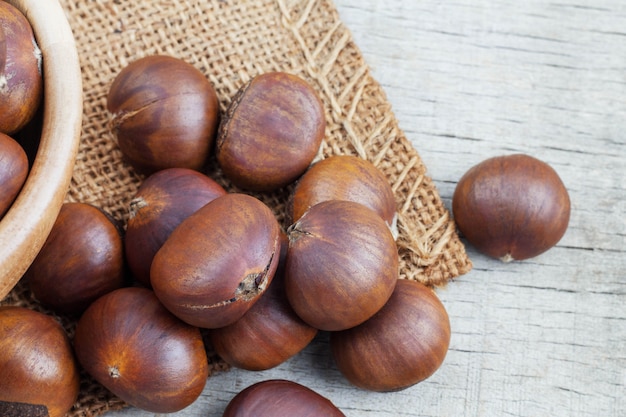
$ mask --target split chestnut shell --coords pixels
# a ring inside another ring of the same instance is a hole
[[[166,307],[185,322],[204,328],[223,327],[239,319],[258,299],[270,283],[275,273],[280,258],[280,227],[271,209],[255,197],[243,194],[229,193],[214,199],[183,221],[172,233],[155,256],[151,268],[151,284],[156,294]]]

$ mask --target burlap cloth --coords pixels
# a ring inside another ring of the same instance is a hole
[[[122,68],[135,59],[152,54],[166,54],[184,59],[205,73],[216,89],[223,112],[238,88],[256,74],[278,70],[296,74],[310,82],[319,93],[325,105],[327,121],[326,138],[320,150],[319,159],[334,154],[354,154],[372,161],[388,177],[397,198],[401,278],[416,280],[436,287],[470,270],[471,264],[456,233],[454,224],[430,178],[420,157],[402,132],[381,87],[374,79],[348,29],[343,25],[331,0],[254,0],[238,1],[216,0],[138,0],[60,0],[75,36],[82,67],[84,92],[84,115],[82,139],[72,181],[67,200],[87,202],[100,207],[122,222],[128,217],[128,205],[142,179],[124,162],[108,124],[106,96],[112,80]],[[69,416],[96,416],[125,405],[84,374],[79,401]],[[268,204],[286,228],[285,207],[291,187],[281,192],[255,195]],[[23,284],[17,286],[4,303],[26,305],[41,310]],[[212,160],[208,173],[229,190],[235,190],[221,174]],[[225,364],[213,354],[210,359],[213,371],[225,368]],[[61,317],[71,336],[75,322]]]

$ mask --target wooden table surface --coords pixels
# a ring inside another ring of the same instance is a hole
[[[622,0],[565,0],[554,2],[535,0],[335,0],[343,21],[348,26],[378,81],[383,85],[402,129],[420,153],[448,208],[458,178],[471,166],[490,156],[522,152],[541,158],[556,169],[569,190],[573,207],[568,231],[556,247],[533,260],[506,264],[486,257],[467,247],[475,269],[438,291],[450,315],[452,330],[451,346],[444,364],[432,378],[402,392],[383,394],[370,393],[352,388],[335,369],[323,334],[302,353],[276,369],[258,373],[234,370],[211,377],[202,396],[191,407],[172,415],[184,417],[219,417],[234,394],[256,381],[272,378],[294,379],[330,398],[348,417],[430,416],[501,416],[626,417],[626,111],[626,3]],[[133,409],[108,414],[112,417],[147,417],[155,414]]]

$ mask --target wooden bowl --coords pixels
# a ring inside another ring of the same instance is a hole
[[[46,239],[59,212],[70,183],[79,144],[83,110],[82,83],[79,59],[73,35],[62,8],[57,0],[7,0],[22,12],[30,22],[43,56],[44,88],[42,132],[38,149],[28,177],[23,188],[10,209],[0,221],[0,301],[10,292],[33,261]]]

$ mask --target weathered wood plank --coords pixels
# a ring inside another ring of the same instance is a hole
[[[570,192],[573,207],[569,230],[555,249],[524,263],[505,264],[487,258],[467,248],[476,268],[438,292],[451,316],[453,335],[450,351],[442,368],[430,379],[403,392],[384,394],[367,393],[350,387],[334,367],[327,348],[327,336],[323,334],[301,354],[276,369],[260,373],[234,370],[211,378],[202,397],[188,409],[174,415],[185,417],[218,417],[234,394],[255,381],[271,378],[292,378],[331,398],[349,416],[554,416],[581,417],[626,415],[626,303],[626,41],[626,3],[618,0],[564,0],[560,2],[497,0],[458,0],[452,3],[435,0],[336,0],[343,21],[352,31],[377,80],[383,85],[401,126],[420,154],[448,207],[457,181],[470,166],[492,155],[517,152],[533,154],[549,163],[559,172]],[[154,414],[132,409],[110,415],[120,417],[146,417]]]

